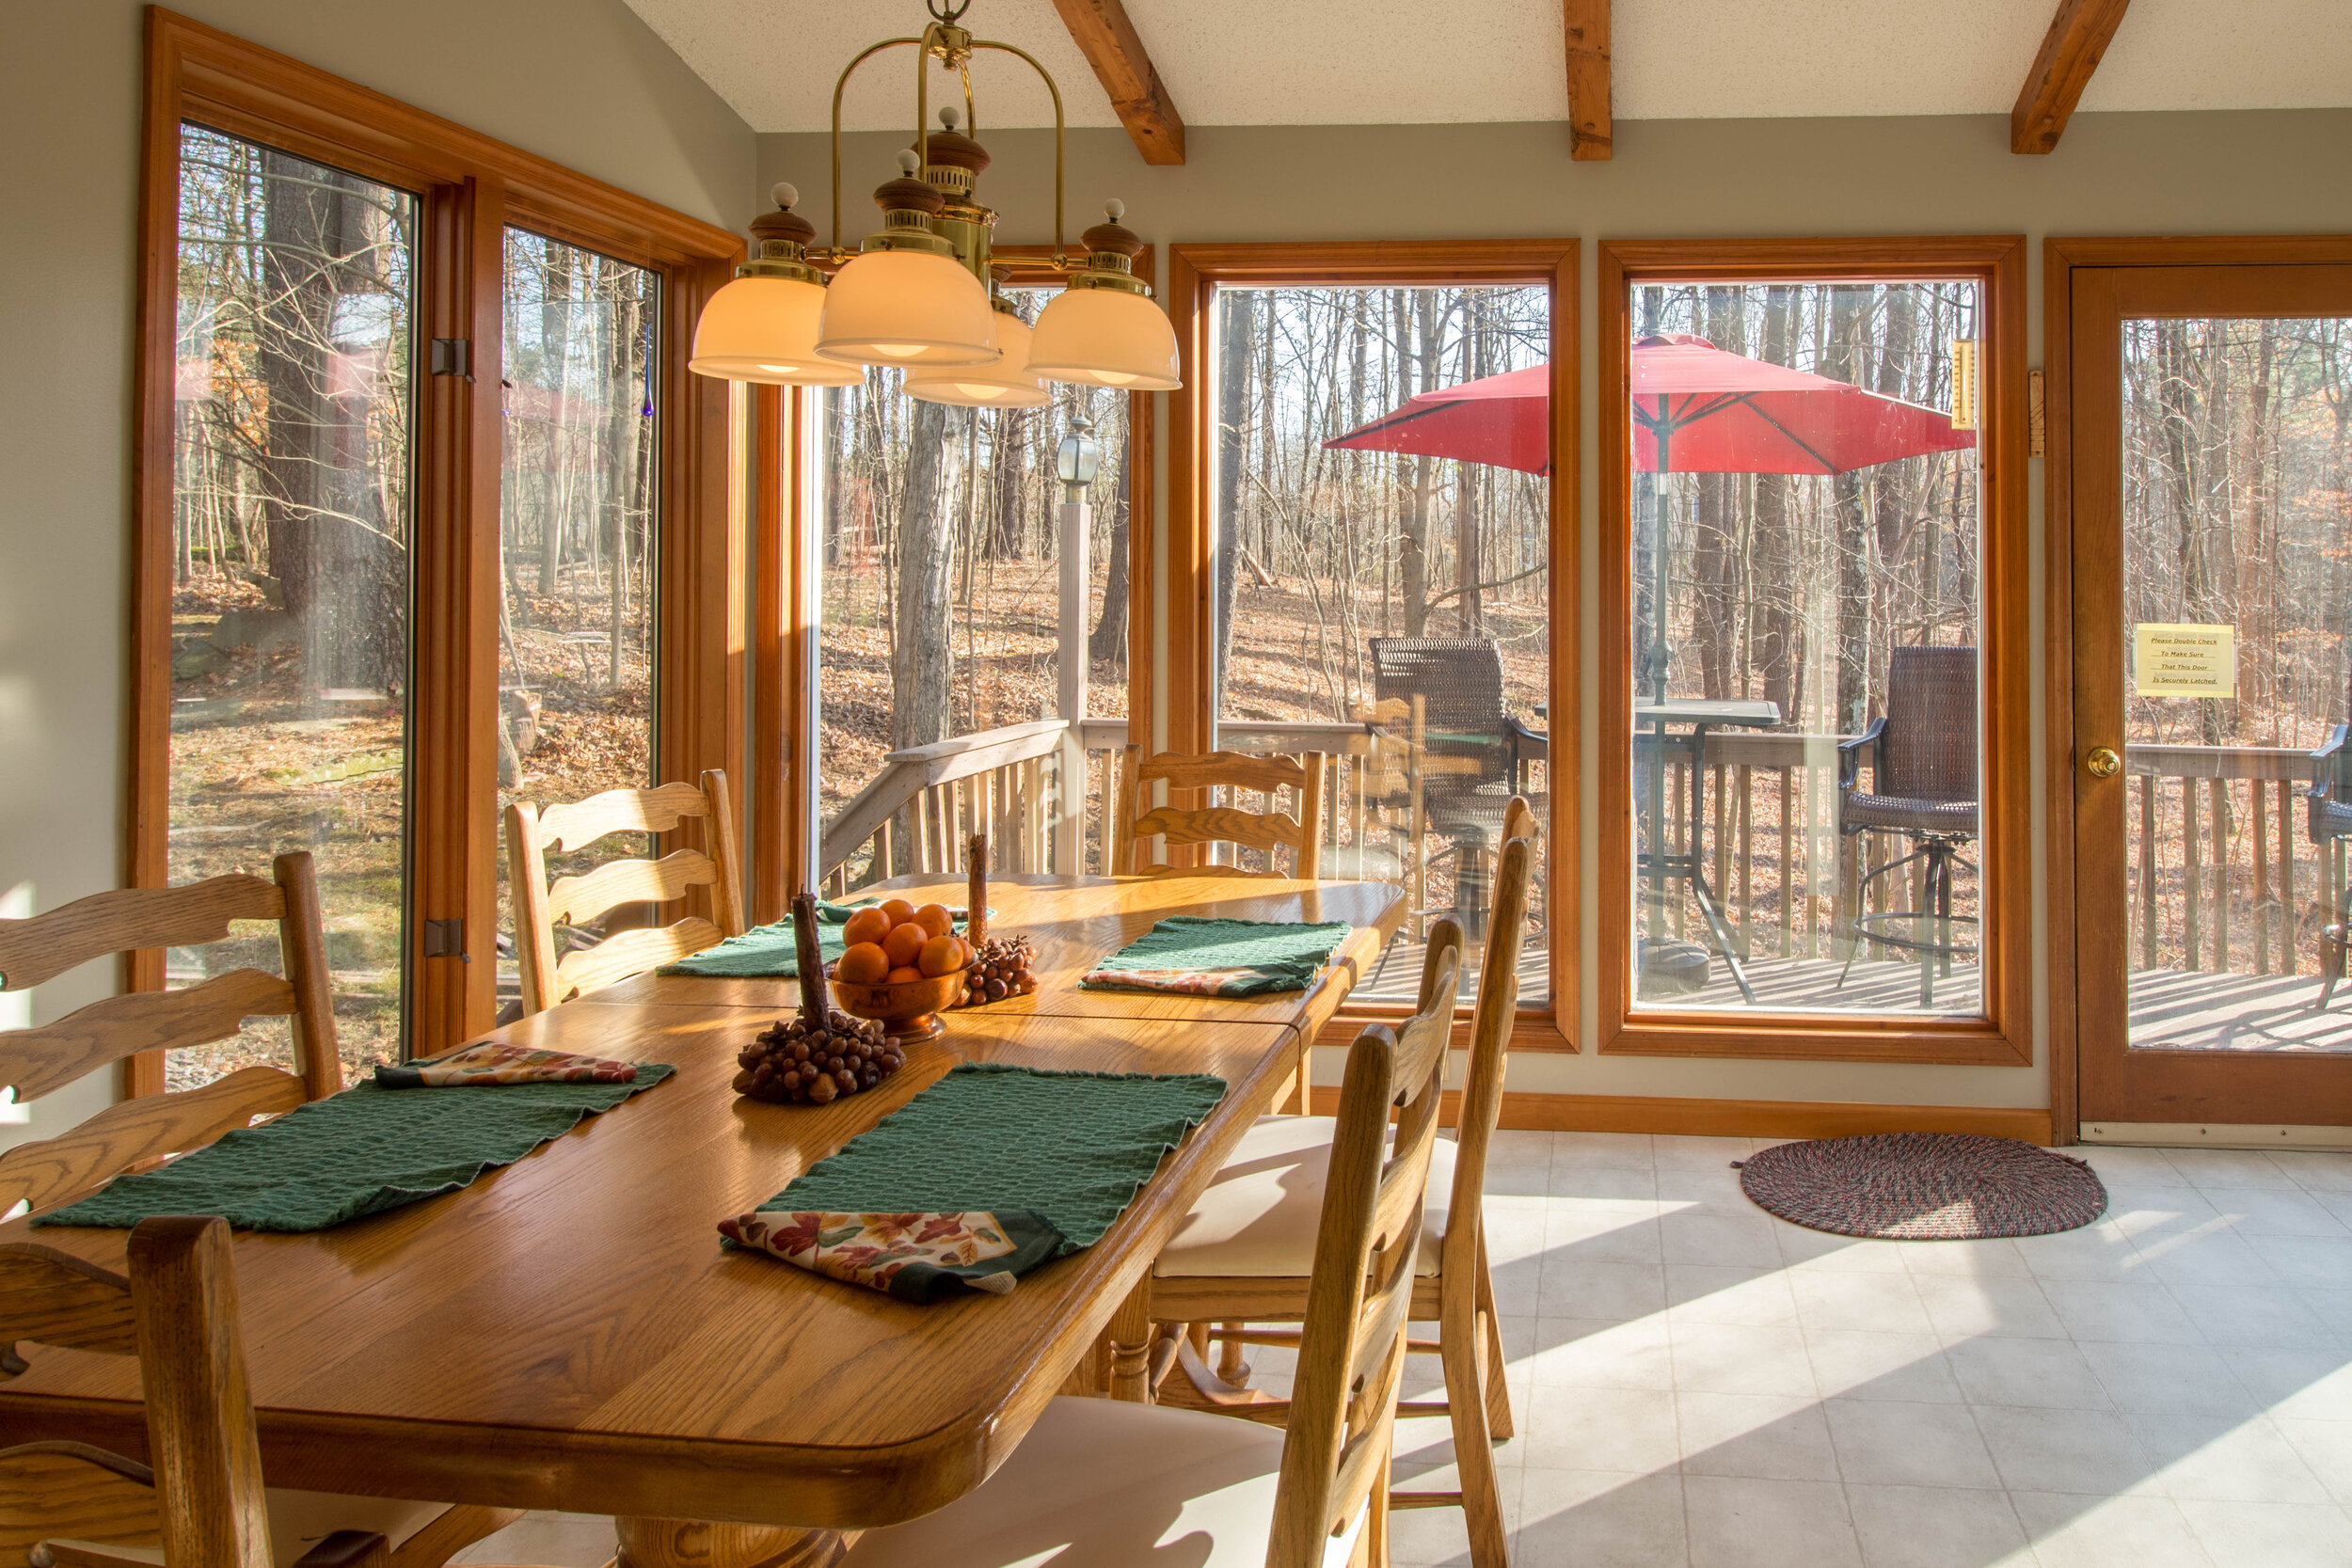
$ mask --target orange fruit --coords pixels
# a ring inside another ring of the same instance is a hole
[[[896,922],[879,906],[860,910],[850,917],[844,927],[844,940],[848,944],[878,943]]]
[[[953,927],[952,917],[946,906],[935,903],[924,905],[913,911],[912,922],[921,927],[934,938],[951,933]]]
[[[888,918],[893,927],[911,921],[914,913],[914,906],[904,899],[892,898],[878,907]]]
[[[882,947],[871,941],[862,941],[848,946],[834,965],[834,977],[844,983],[864,985],[881,983],[891,969],[890,960]]]
[[[894,927],[882,940],[882,945],[893,967],[912,967],[930,935],[918,926],[908,922]]]
[[[887,982],[892,984],[919,980],[925,977],[918,968],[911,966],[901,966],[891,969],[886,975]]]
[[[942,975],[962,967],[966,960],[965,944],[956,936],[943,934],[933,936],[923,944],[916,962],[922,974],[930,976]]]

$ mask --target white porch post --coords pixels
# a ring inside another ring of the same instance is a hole
[[[1088,612],[1089,609],[1090,511],[1080,486],[1065,486],[1065,500],[1057,507],[1058,565],[1057,715],[1069,723],[1058,754],[1057,815],[1054,835],[1053,864],[1057,874],[1077,874],[1082,868],[1087,784],[1087,760],[1080,726],[1087,714],[1089,677]]]

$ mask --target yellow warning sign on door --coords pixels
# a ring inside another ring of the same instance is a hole
[[[2233,698],[2235,689],[2234,626],[2228,625],[2138,623],[2135,628],[2135,689],[2140,696]]]

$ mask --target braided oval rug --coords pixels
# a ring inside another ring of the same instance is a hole
[[[1773,1214],[1810,1228],[1844,1235],[1903,1240],[1959,1240],[2045,1234],[2087,1226],[2105,1212],[2108,1194],[2088,1164],[2021,1141],[1976,1135],[1910,1132],[1794,1142],[1768,1148],[1737,1165],[1746,1196]]]

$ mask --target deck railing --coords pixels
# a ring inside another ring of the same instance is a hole
[[[2323,856],[2305,833],[2302,795],[2314,774],[2307,752],[2281,747],[2131,746],[2124,760],[2134,818],[2130,891],[2131,950],[2138,967],[2272,974],[2309,972],[2348,872],[2342,849]],[[886,754],[884,768],[839,810],[823,832],[819,877],[834,894],[898,873],[960,869],[967,834],[988,830],[995,870],[1104,873],[1110,865],[1126,720],[1032,721]],[[1678,849],[1695,839],[1719,903],[1746,958],[1843,958],[1850,913],[1919,907],[1917,882],[1866,874],[1909,851],[1900,834],[1867,832],[1843,843],[1836,821],[1836,734],[1725,731],[1708,736],[1704,822],[1689,822],[1689,755],[1667,749],[1667,841]],[[1393,879],[1415,884],[1417,911],[1451,908],[1458,865],[1396,805],[1410,752],[1377,725],[1362,722],[1221,723],[1220,745],[1248,752],[1321,751],[1333,759],[1322,832],[1332,874]],[[1702,916],[1686,888],[1666,899],[1672,936],[1699,935]],[[1977,913],[1976,878],[1963,874],[1954,912]],[[1532,788],[1544,787],[1547,763],[1531,767]]]

